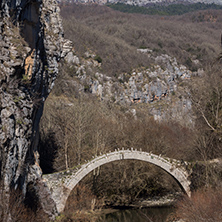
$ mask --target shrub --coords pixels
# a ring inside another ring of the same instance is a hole
[[[18,190],[11,189],[8,195],[9,195],[9,206],[7,206],[8,204],[6,198],[4,194],[0,192],[0,221],[24,221],[35,222],[42,221],[40,222],[48,221],[50,220],[46,214],[41,207],[38,206],[38,209],[36,209],[30,208],[30,205],[26,204],[24,200],[25,198],[21,190],[17,189]],[[1,190],[3,186],[0,180],[0,188]]]
[[[100,56],[96,55],[94,58],[94,61],[95,59],[98,63],[102,63],[102,58]]]
[[[210,189],[204,190],[199,190],[197,191],[193,194],[191,200],[187,197],[185,198],[178,204],[176,213],[179,218],[181,218],[186,221],[193,222],[204,222],[208,221],[221,222],[222,220],[222,190],[215,190],[208,188]]]

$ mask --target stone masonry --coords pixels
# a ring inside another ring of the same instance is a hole
[[[55,201],[58,212],[62,212],[65,208],[66,202],[70,193],[79,182],[89,173],[93,170],[100,166],[113,161],[128,159],[138,160],[147,162],[155,165],[159,167],[168,173],[178,182],[182,189],[189,197],[191,196],[190,185],[191,183],[189,179],[190,172],[189,172],[187,167],[188,163],[165,157],[162,157],[151,153],[134,150],[123,150],[118,150],[94,158],[90,161],[84,164],[77,168],[52,174],[44,175],[43,178],[50,190],[52,195],[53,200]]]

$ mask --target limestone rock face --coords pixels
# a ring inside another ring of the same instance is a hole
[[[71,43],[63,39],[63,31],[59,14],[59,8],[55,0],[2,0],[0,4],[0,146],[0,178],[2,189],[0,189],[0,193],[6,200],[6,204],[9,197],[9,189],[20,187],[25,194],[27,184],[40,184],[41,176],[41,170],[38,164],[38,154],[37,150],[38,138],[38,129],[39,123],[42,113],[44,102],[52,88],[56,77],[58,73],[58,61],[70,51],[71,47]]]
[[[79,92],[91,93],[97,96],[102,101],[110,101],[125,106],[149,104],[147,107],[149,114],[153,116],[155,120],[161,121],[164,120],[177,120],[182,124],[188,126],[193,126],[193,114],[191,110],[191,103],[190,99],[186,97],[187,92],[185,86],[189,83],[192,76],[199,76],[203,75],[203,69],[198,69],[195,73],[183,65],[178,63],[177,59],[166,54],[162,54],[157,56],[153,55],[153,50],[146,48],[148,49],[137,49],[138,53],[143,53],[153,59],[154,63],[148,67],[138,68],[133,69],[130,73],[121,73],[116,79],[108,76],[100,71],[101,63],[95,60],[96,53],[86,51],[83,58],[78,59],[74,52],[70,52],[65,58],[66,61],[69,68],[69,74],[76,77],[74,81],[66,80],[63,81],[63,87],[67,89],[74,88]]]

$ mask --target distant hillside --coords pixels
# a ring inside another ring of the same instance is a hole
[[[221,52],[219,47],[220,43],[222,14],[220,10],[195,12],[186,14],[181,16],[156,16],[136,14],[129,14],[116,11],[104,6],[92,5],[72,5],[61,6],[61,13],[64,19],[64,27],[66,36],[72,40],[77,54],[81,57],[85,57],[84,52],[91,50],[101,57],[102,61],[101,66],[101,70],[108,75],[118,77],[120,73],[129,72],[133,69],[141,66],[145,67],[152,63],[152,60],[148,57],[137,53],[137,49],[142,48],[148,48],[158,55],[165,53],[176,58],[181,64],[186,65],[189,69],[194,70],[198,68],[192,61],[198,59],[202,65],[209,63],[209,58],[213,58]]]
[[[181,15],[187,13],[196,11],[200,10],[219,9],[221,10],[222,9],[222,5],[210,4],[199,3],[191,4],[171,4],[167,6],[157,5],[152,6],[148,7],[142,7],[137,5],[139,4],[131,5],[122,3],[118,3],[114,4],[108,3],[107,6],[115,10],[122,11],[120,12],[135,13],[145,14],[154,15]]]
[[[180,4],[189,4],[200,3],[211,4],[213,3],[218,5],[222,5],[222,1],[220,0],[61,0],[58,2],[67,3],[90,3],[103,5],[109,3],[113,4],[117,3],[121,3],[131,5],[145,6],[148,5],[161,5]]]

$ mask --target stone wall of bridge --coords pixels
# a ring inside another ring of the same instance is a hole
[[[188,172],[187,168],[188,163],[165,157],[162,157],[151,153],[134,150],[126,150],[122,149],[95,157],[90,161],[75,168],[60,172],[43,176],[44,180],[50,189],[58,210],[60,213],[64,210],[68,197],[70,193],[74,188],[85,176],[98,167],[107,163],[115,161],[127,159],[128,160],[138,160],[147,162],[155,165],[159,167],[171,175],[179,184],[184,192],[189,196],[191,195],[190,186],[190,182],[189,178],[190,172]]]

